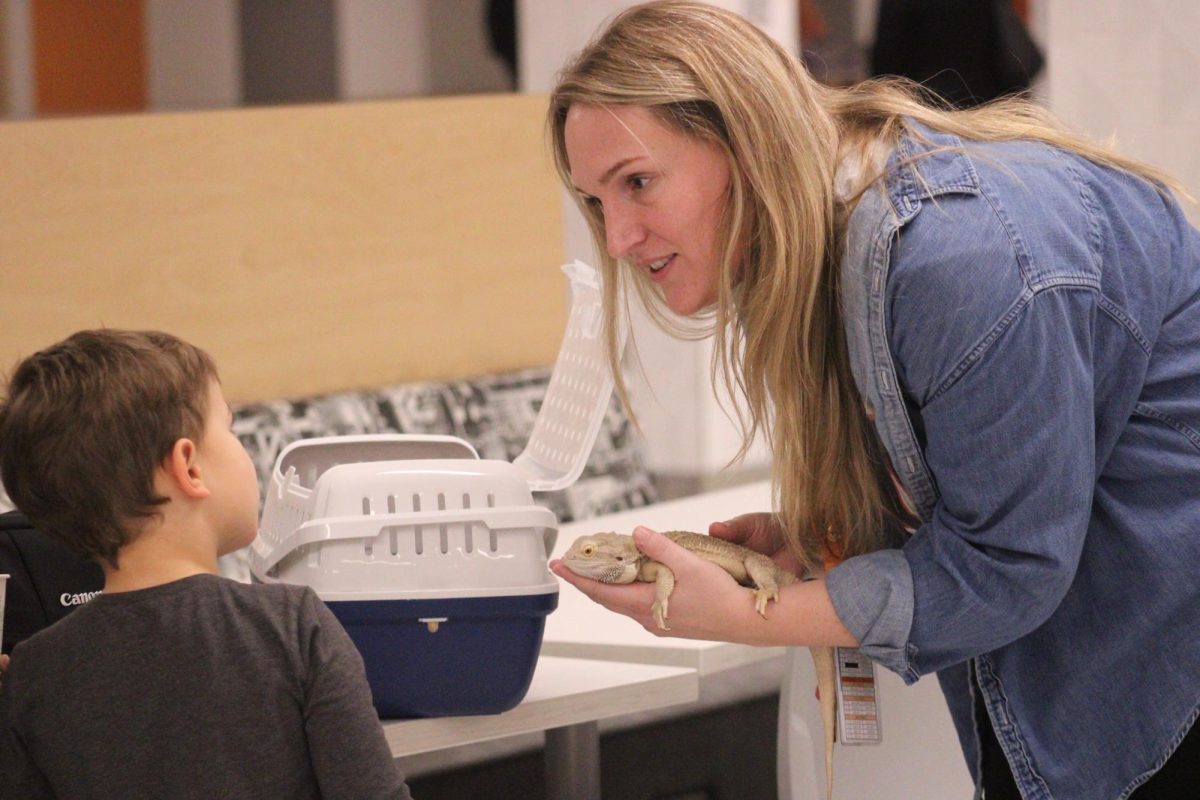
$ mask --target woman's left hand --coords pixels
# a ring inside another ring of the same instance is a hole
[[[639,550],[651,559],[662,563],[675,574],[675,586],[669,597],[666,622],[670,630],[664,631],[658,627],[651,610],[655,597],[655,584],[639,582],[621,585],[607,584],[579,576],[572,572],[560,561],[551,562],[550,567],[555,574],[607,609],[628,616],[654,635],[727,642],[754,643],[751,635],[761,621],[755,612],[753,596],[746,588],[739,586],[724,569],[697,556],[662,535],[644,527],[637,527],[632,534]]]

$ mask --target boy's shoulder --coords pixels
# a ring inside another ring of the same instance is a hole
[[[310,587],[287,584],[249,584],[216,575],[202,574],[146,589],[114,594],[100,594],[67,616],[30,637],[13,650],[24,659],[59,658],[64,651],[78,652],[79,646],[94,644],[118,633],[130,634],[138,619],[176,614],[194,619],[228,616],[248,621],[258,618],[293,620],[307,615],[309,608],[316,604],[316,594]]]

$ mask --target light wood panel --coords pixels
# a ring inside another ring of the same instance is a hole
[[[80,328],[99,326],[164,328],[204,347],[216,357],[230,399],[245,401],[372,386],[399,381],[464,376],[552,363],[565,323],[566,289],[559,267],[563,252],[561,202],[541,129],[545,97],[498,95],[317,106],[0,123],[0,339],[0,369],[7,371],[17,359]]]

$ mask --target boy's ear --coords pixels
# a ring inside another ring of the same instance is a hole
[[[210,491],[205,484],[197,456],[197,446],[190,438],[179,438],[163,463],[163,469],[168,480],[174,484],[184,496],[196,499],[202,499],[210,496]]]

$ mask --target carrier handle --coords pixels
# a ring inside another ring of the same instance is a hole
[[[271,547],[258,536],[252,546],[261,563],[261,570],[265,574],[289,553],[301,546],[318,542],[357,538],[373,538],[385,529],[392,527],[410,527],[465,523],[479,524],[490,530],[521,528],[542,529],[545,554],[548,558],[553,548],[557,533],[557,519],[553,512],[539,504],[509,508],[450,509],[400,513],[374,516],[332,517],[312,521],[299,527]]]

